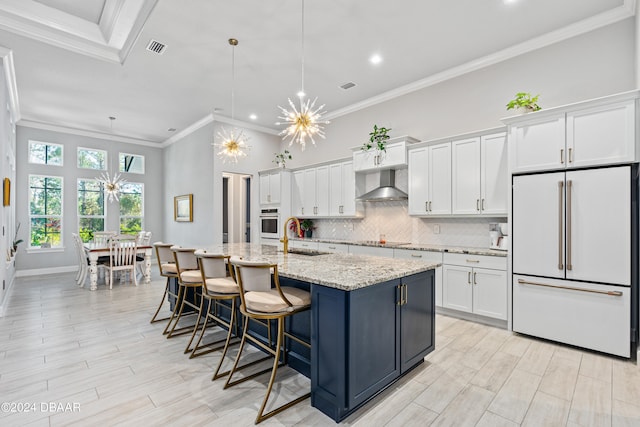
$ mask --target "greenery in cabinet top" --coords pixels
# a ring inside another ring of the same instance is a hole
[[[289,151],[285,149],[283,152],[279,153],[273,153],[275,154],[275,158],[272,162],[276,164],[278,166],[284,168],[287,160],[291,160],[292,156]]]
[[[521,108],[527,110],[528,112],[533,111],[537,111],[541,109],[541,107],[537,103],[540,95],[532,96],[530,93],[520,92],[516,94],[515,98],[508,102],[507,106],[507,110]]]
[[[387,140],[391,137],[387,134],[392,128],[380,127],[374,124],[373,131],[369,133],[370,137],[368,141],[363,144],[361,148],[362,151],[367,151],[374,147],[378,151],[386,151],[386,146]]]

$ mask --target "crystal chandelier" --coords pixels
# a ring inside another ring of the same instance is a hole
[[[316,107],[317,97],[312,101],[309,99],[304,99],[306,95],[304,91],[304,0],[302,0],[302,41],[301,82],[301,90],[298,94],[300,101],[300,105],[297,109],[292,99],[288,99],[290,110],[283,107],[279,106],[282,115],[277,117],[284,122],[277,122],[276,125],[285,125],[287,126],[280,134],[285,142],[289,137],[289,147],[295,142],[301,145],[301,151],[304,151],[308,139],[314,146],[315,142],[314,136],[325,138],[323,126],[330,122],[322,119],[322,115],[326,113],[323,105]]]
[[[225,163],[230,162],[237,163],[239,158],[246,156],[250,147],[247,145],[248,137],[244,135],[244,131],[234,128],[228,131],[223,126],[217,134],[218,142],[214,144],[218,149],[217,156]],[[231,102],[231,114],[232,122],[234,119],[234,110],[235,98],[234,94],[235,78],[235,46],[239,45],[237,39],[232,38],[227,41],[232,47],[232,79]]]
[[[124,183],[126,183],[126,180],[124,180],[119,172],[115,172],[112,176],[109,171],[101,173],[99,177],[95,179],[102,185],[107,197],[108,202],[119,201],[119,197],[121,188]],[[111,132],[113,132],[113,122],[116,118],[112,116],[109,116]]]

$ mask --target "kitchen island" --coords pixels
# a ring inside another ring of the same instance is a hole
[[[360,255],[322,253],[314,251],[284,254],[272,246],[244,244],[224,244],[206,250],[241,256],[247,259],[264,260],[277,264],[282,285],[306,288],[311,292],[312,306],[310,311],[294,316],[288,326],[293,333],[311,338],[311,353],[307,356],[303,347],[292,343],[291,350],[287,353],[288,363],[297,370],[311,378],[311,404],[338,422],[343,419],[423,361],[425,356],[434,350],[435,336],[434,269],[440,264]]]

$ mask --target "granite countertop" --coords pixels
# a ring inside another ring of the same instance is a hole
[[[360,246],[385,247],[389,248],[438,252],[443,252],[467,254],[506,257],[507,251],[491,249],[483,247],[470,247],[454,246],[423,244],[416,244],[401,242],[388,242],[385,244],[381,244],[377,241],[353,241],[333,239],[304,239],[290,238],[289,241],[305,241],[353,245]]]
[[[348,291],[354,290],[383,282],[434,269],[440,265],[439,263],[427,263],[423,261],[392,259],[381,257],[350,254],[341,254],[323,253],[318,255],[312,250],[313,255],[304,255],[292,253],[285,254],[273,246],[255,244],[238,243],[212,246],[205,249],[209,252],[225,253],[234,256],[241,256],[246,259],[265,260],[278,265],[278,272],[280,276]]]

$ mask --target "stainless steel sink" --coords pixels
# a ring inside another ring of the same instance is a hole
[[[294,248],[296,249],[290,249],[289,248],[288,253],[299,255],[312,256],[316,256],[321,255],[330,254],[330,252],[324,252],[316,250],[304,249]]]

